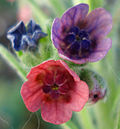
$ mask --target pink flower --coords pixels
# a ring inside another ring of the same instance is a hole
[[[71,119],[72,113],[72,111],[78,111],[82,110],[82,109],[88,100],[89,95],[89,91],[88,87],[86,83],[80,80],[76,73],[71,70],[67,65],[66,63],[61,60],[56,61],[52,60],[48,60],[50,61],[46,61],[39,65],[31,69],[30,73],[27,76],[28,81],[25,82],[22,87],[21,92],[22,97],[25,104],[28,110],[32,112],[36,112],[37,110],[41,109],[41,115],[44,120],[51,123],[56,124],[61,124]]]
[[[20,21],[24,21],[22,22],[27,23],[32,17],[32,12],[31,8],[27,5],[24,6],[20,8],[19,7],[18,14],[18,20]]]

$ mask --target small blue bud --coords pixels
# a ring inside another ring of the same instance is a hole
[[[21,21],[16,25],[9,30],[7,34],[7,38],[11,41],[13,47],[16,51],[25,50],[23,51],[29,50],[33,50],[37,49],[38,41],[40,39],[46,36],[47,36],[47,34],[43,32],[42,31],[41,27],[32,20],[30,20],[26,28],[25,27],[24,23],[22,22],[24,21]]]

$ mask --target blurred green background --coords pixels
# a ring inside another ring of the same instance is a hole
[[[119,109],[120,105],[120,0],[91,0],[91,8],[93,9],[96,7],[103,7],[110,12],[113,18],[113,29],[109,35],[112,39],[113,44],[111,49],[106,57],[102,60],[96,63],[90,64],[88,65],[104,77],[108,84],[108,92],[107,97],[103,100],[91,106],[86,107],[90,115],[89,119],[82,118],[82,113],[84,116],[84,111],[79,115],[81,116],[79,119],[74,117],[76,113],[73,114],[72,120],[75,122],[79,129],[83,129],[82,125],[86,123],[86,127],[85,125],[84,128],[89,129],[89,120],[91,120],[95,127],[95,129],[120,129],[118,125],[120,118],[120,113]],[[40,115],[40,110],[36,113],[30,113],[26,108],[21,97],[20,92],[21,87],[23,82],[13,69],[9,66],[5,60],[0,56],[0,129],[58,129],[62,127],[54,125],[43,121]],[[15,24],[18,21],[22,20],[26,23],[33,17],[40,25],[45,24],[41,26],[45,32],[46,30],[44,26],[50,25],[55,17],[60,17],[67,8],[71,7],[76,4],[81,2],[81,0],[23,0],[0,0],[0,44],[2,44],[14,54],[15,54],[8,39],[6,37],[6,33],[8,30],[8,28]],[[82,0],[82,2],[86,2],[88,0]],[[44,23],[44,19],[48,19],[45,21]]]

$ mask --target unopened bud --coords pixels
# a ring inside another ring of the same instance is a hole
[[[86,69],[81,69],[81,72],[79,74],[80,79],[84,81],[88,84],[89,88],[89,100],[88,102],[93,104],[94,103],[95,103],[104,98],[106,94],[107,90],[106,83],[104,79],[97,73],[93,72],[92,70]]]

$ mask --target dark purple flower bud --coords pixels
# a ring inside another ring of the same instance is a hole
[[[27,34],[31,37],[33,37],[31,38],[35,41],[37,41],[42,38],[46,36],[47,36],[47,34],[43,32],[42,31],[41,27],[32,20],[30,20],[27,26]]]
[[[106,82],[105,81],[101,76],[94,72],[88,69],[83,69],[79,72],[81,73],[78,73],[81,80],[85,81],[88,85],[89,89],[89,98],[88,102],[92,104],[93,104],[104,98],[107,92]]]
[[[69,9],[65,12],[61,18],[56,18],[53,23],[52,30],[52,36],[51,36],[53,43],[58,50],[60,57],[64,58],[64,59],[68,60],[77,64],[81,64],[89,62],[94,62],[102,59],[107,53],[110,48],[111,48],[112,42],[110,38],[105,38],[112,28],[112,18],[111,16],[106,10],[102,8],[98,8],[94,10],[89,14],[88,13],[89,8],[87,4],[80,4],[78,5],[73,7]]]
[[[23,35],[25,36],[22,36],[21,45],[21,50],[26,50],[35,51],[33,50],[37,49],[37,45],[35,41],[28,36],[27,35]]]
[[[26,35],[26,31],[24,23],[21,21],[20,22],[9,30],[7,34],[7,38],[11,41],[13,48],[17,51],[19,51],[21,48],[21,44],[23,35]]]
[[[9,30],[7,34],[7,38],[11,41],[13,48],[17,51],[24,50],[24,51],[28,50],[32,51],[30,50],[34,50],[37,49],[38,41],[40,39],[48,35],[44,33],[38,24],[37,24],[32,20],[31,19],[27,26],[27,29],[26,29],[24,24],[23,21],[21,21],[16,25]]]

